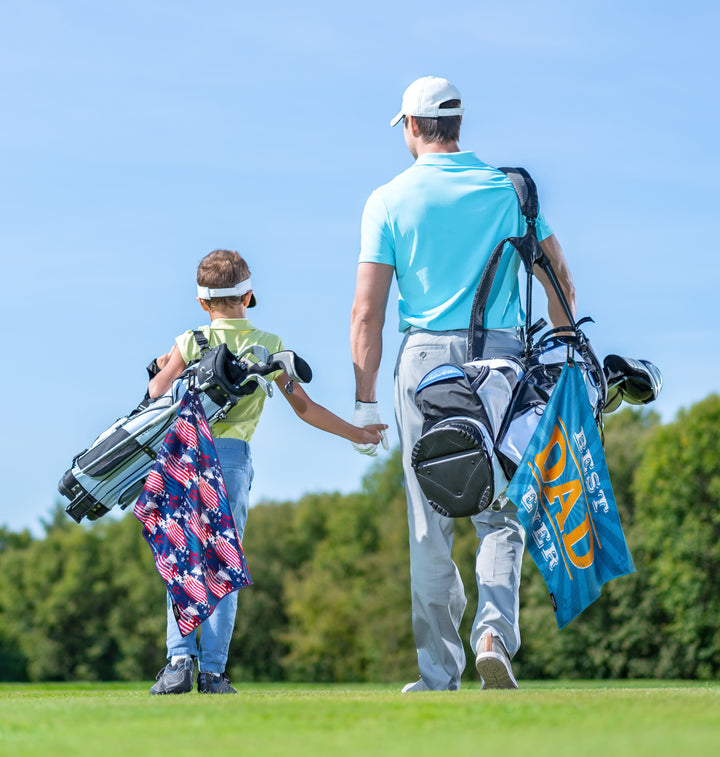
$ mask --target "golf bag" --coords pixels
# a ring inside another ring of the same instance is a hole
[[[523,456],[567,359],[574,360],[581,370],[596,423],[601,427],[610,378],[615,406],[629,396],[642,403],[654,400],[663,382],[658,369],[650,363],[609,356],[602,367],[581,327],[592,319],[575,320],[551,264],[539,245],[535,225],[538,209],[537,192],[533,180],[524,169],[504,168],[516,191],[528,229],[523,236],[503,239],[492,252],[476,291],[468,334],[467,360],[463,365],[443,364],[426,374],[416,389],[415,402],[425,418],[420,438],[414,447],[411,460],[420,486],[433,509],[448,517],[467,517],[483,511],[505,490]],[[526,318],[522,355],[483,358],[485,338],[484,317],[488,298],[507,243],[519,254],[526,273]],[[534,343],[534,336],[548,325],[544,319],[532,323],[532,283],[535,264],[545,272],[565,312],[569,325],[548,331]]]
[[[65,510],[78,524],[85,516],[89,520],[96,520],[118,505],[123,509],[135,503],[143,488],[148,474],[187,390],[196,389],[210,424],[225,417],[230,409],[242,398],[261,388],[270,396],[273,389],[263,376],[278,370],[284,370],[295,380],[306,383],[312,379],[312,371],[304,360],[290,351],[283,351],[270,355],[264,347],[255,344],[236,357],[223,342],[211,350],[202,332],[194,334],[201,348],[201,358],[187,367],[183,374],[175,380],[167,393],[153,400],[147,396],[131,413],[117,420],[95,440],[90,447],[74,457],[71,467],[63,474],[57,489],[69,502]],[[151,376],[154,371],[152,365],[147,368]],[[248,360],[250,354],[260,362]]]

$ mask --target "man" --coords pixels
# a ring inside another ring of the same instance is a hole
[[[395,409],[402,451],[408,506],[413,627],[418,657],[420,680],[404,687],[403,692],[458,689],[466,660],[458,629],[466,604],[463,584],[451,556],[454,522],[431,509],[417,482],[409,460],[424,421],[414,402],[415,388],[426,373],[443,362],[462,364],[466,360],[467,333],[475,291],[492,249],[505,237],[523,235],[526,226],[512,184],[503,173],[479,160],[474,153],[460,151],[458,143],[463,110],[459,91],[446,79],[429,76],[417,80],[404,92],[401,109],[390,125],[402,123],[405,142],[416,163],[370,195],[362,217],[361,248],[351,322],[351,344],[356,380],[355,424],[381,423],[376,401],[376,385],[382,350],[382,331],[390,284],[394,275],[398,282],[400,329],[405,334],[395,369]],[[479,600],[470,640],[484,688],[517,688],[510,661],[519,648],[518,599],[524,532],[517,519],[515,506],[502,495],[486,510],[472,518],[480,541],[475,565]],[[486,310],[487,339],[484,356],[520,354],[523,317],[518,284],[519,257],[509,246],[504,254]],[[536,224],[541,246],[550,259],[574,314],[575,298],[573,282],[561,248],[540,213]],[[554,326],[566,324],[564,311],[546,276],[539,269],[536,273],[548,297],[548,313]],[[355,445],[359,452],[375,454],[374,445]]]

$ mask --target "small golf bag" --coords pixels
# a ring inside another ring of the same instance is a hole
[[[613,396],[632,397],[643,403],[656,398],[662,383],[659,371],[651,363],[607,356],[604,370],[580,326],[593,319],[575,320],[550,262],[540,247],[535,228],[538,206],[536,186],[526,170],[504,168],[516,191],[528,227],[524,236],[504,239],[495,248],[482,275],[474,300],[468,334],[467,362],[462,365],[443,364],[428,373],[417,387],[415,401],[424,418],[422,433],[412,452],[412,464],[419,483],[432,508],[448,517],[466,517],[483,511],[504,491],[523,456],[567,359],[573,359],[581,370],[596,421],[600,427],[608,393],[608,377],[612,380]],[[526,319],[522,355],[483,358],[485,336],[484,315],[492,285],[507,243],[519,254],[526,273]],[[532,324],[532,283],[535,264],[545,272],[564,309],[569,325],[548,331],[535,343],[533,337],[547,325],[544,319]]]
[[[147,397],[129,414],[117,420],[95,440],[89,448],[75,456],[71,467],[63,475],[58,485],[59,493],[70,501],[65,510],[78,524],[84,516],[93,521],[104,515],[117,505],[124,509],[135,503],[143,488],[147,476],[169,429],[174,421],[183,396],[189,388],[197,389],[209,423],[222,419],[239,399],[257,390],[260,385],[270,396],[272,389],[262,376],[277,370],[286,370],[296,381],[309,382],[313,376],[308,364],[289,350],[269,355],[264,347],[255,345],[236,357],[224,343],[211,350],[202,332],[194,332],[201,349],[201,358],[189,366],[173,383],[167,393],[154,400]],[[260,362],[249,361],[244,355],[259,357]]]

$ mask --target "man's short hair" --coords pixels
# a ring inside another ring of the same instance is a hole
[[[445,143],[457,141],[459,137],[462,116],[444,116],[437,118],[415,117],[421,137],[426,142],[440,142]],[[461,106],[461,101],[456,99],[443,102],[439,107],[442,109],[456,108]]]
[[[202,259],[198,266],[196,280],[198,285],[214,289],[231,288],[250,277],[250,270],[245,260],[235,251],[219,249],[211,252]],[[215,297],[205,302],[212,303],[212,307],[225,306],[235,306],[241,304],[243,296],[231,296],[229,297]]]

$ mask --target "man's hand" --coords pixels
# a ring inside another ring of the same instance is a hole
[[[353,425],[361,427],[373,426],[381,425],[386,427],[381,418],[378,407],[377,402],[366,402],[356,401],[353,417]],[[352,442],[352,446],[358,453],[370,456],[377,456],[377,444],[360,444]],[[389,451],[389,444],[386,430],[380,431],[380,440],[384,449]]]

